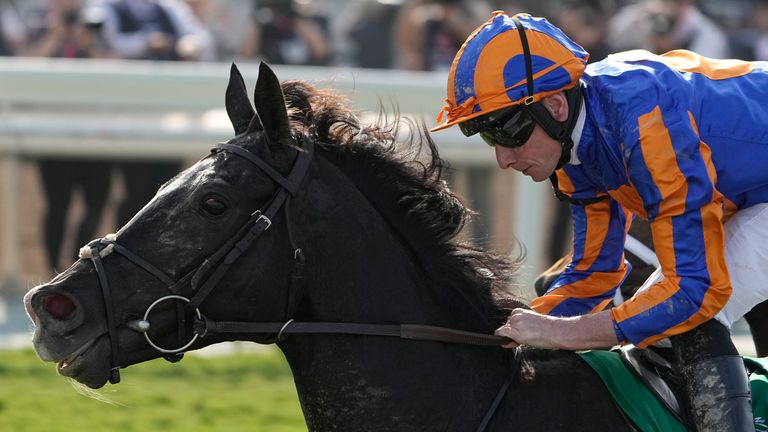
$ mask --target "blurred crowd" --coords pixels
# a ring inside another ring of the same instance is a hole
[[[749,60],[768,60],[768,0],[435,0],[20,0],[0,0],[0,55],[13,56],[104,58],[197,61],[265,60],[273,64],[349,66],[371,68],[395,68],[415,70],[446,70],[464,38],[496,9],[512,13],[523,11],[547,17],[591,52],[593,61],[601,59],[609,52],[637,48],[658,52],[685,47],[711,57],[736,57]]]
[[[610,52],[641,48],[659,53],[678,48],[690,49],[708,57],[768,61],[768,0],[295,0],[0,0],[0,56],[79,58],[107,58],[170,61],[244,62],[261,60],[276,64],[446,71],[467,34],[490,17],[492,10],[503,10],[510,14],[524,12],[549,18],[591,53],[591,61],[601,60]],[[111,178],[120,174],[126,193],[117,211],[117,225],[123,225],[153,196],[158,186],[180,169],[180,162],[136,161],[63,160],[43,158],[37,161],[48,208],[43,222],[48,262],[53,270],[66,251],[62,250],[66,215],[74,192],[79,190],[85,200],[85,217],[74,226],[76,241],[81,245],[93,238],[107,200]],[[558,208],[548,249],[552,262],[559,257],[567,240],[568,210],[565,205]]]

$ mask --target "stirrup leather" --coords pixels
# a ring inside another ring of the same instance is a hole
[[[672,364],[659,355],[648,349],[640,349],[628,344],[628,346],[624,346],[619,349],[620,357],[624,363],[647,387],[662,404],[679,420],[684,424],[688,424],[687,414],[683,410],[681,400],[666,380],[662,376],[659,371],[664,371],[667,376],[674,374]]]

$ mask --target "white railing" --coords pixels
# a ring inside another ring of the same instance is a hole
[[[230,138],[232,131],[224,110],[224,96],[230,65],[222,63],[141,62],[45,59],[0,58],[0,191],[3,197],[0,232],[3,261],[0,275],[7,280],[14,278],[18,269],[16,204],[19,198],[16,177],[18,158],[44,155],[167,158],[196,157],[204,153],[212,143]],[[353,107],[374,116],[382,106],[391,113],[396,105],[399,112],[431,125],[444,97],[446,73],[422,73],[402,71],[275,66],[274,70],[280,79],[304,79],[320,87],[331,88],[349,98]],[[516,221],[515,231],[527,248],[529,257],[540,256],[541,217],[530,211],[547,192],[546,188],[526,182],[517,182],[514,192],[520,203],[509,215]],[[492,152],[486,147],[463,137],[456,127],[433,135],[444,157],[457,166],[471,164],[495,164]],[[238,64],[249,89],[254,88],[259,66],[254,63]]]

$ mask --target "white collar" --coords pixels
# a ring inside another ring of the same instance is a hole
[[[573,142],[573,146],[571,150],[571,158],[569,164],[576,165],[582,164],[578,157],[577,152],[578,147],[583,131],[586,119],[586,112],[585,103],[582,98],[579,114],[574,128],[572,132],[571,137]]]

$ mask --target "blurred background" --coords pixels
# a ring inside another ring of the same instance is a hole
[[[145,204],[164,181],[199,158],[213,144],[233,136],[223,106],[229,66],[234,60],[252,90],[260,61],[271,63],[280,79],[304,79],[346,95],[363,116],[376,117],[381,107],[432,124],[444,101],[447,69],[465,37],[495,10],[546,16],[591,53],[591,61],[602,60],[609,52],[638,48],[659,52],[685,47],[710,57],[768,61],[768,0],[517,0],[23,0],[0,0],[0,347],[28,347],[30,326],[21,306],[21,294],[70,266],[80,245],[116,230]],[[492,151],[476,139],[466,139],[453,129],[432,135],[451,167],[447,174],[452,188],[478,213],[464,235],[475,244],[517,255],[523,250],[527,256],[514,288],[527,298],[533,297],[532,279],[570,248],[568,209],[556,201],[548,184],[537,184],[496,167]],[[739,323],[736,334],[746,331]]]

